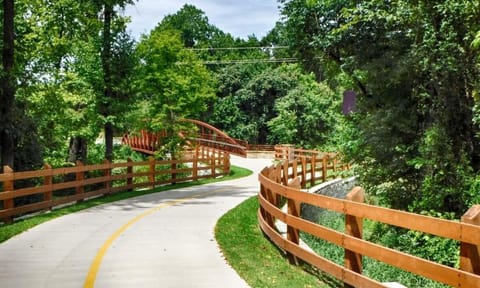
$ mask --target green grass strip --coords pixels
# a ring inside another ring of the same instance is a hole
[[[203,179],[198,181],[192,182],[178,183],[174,185],[170,185],[160,186],[154,189],[130,191],[121,192],[96,198],[88,200],[69,206],[43,213],[24,219],[13,222],[15,223],[0,226],[0,244],[16,235],[45,222],[61,216],[69,214],[96,206],[148,194],[157,193],[169,190],[182,188],[229,180],[245,177],[251,175],[253,171],[239,167],[231,166],[230,174],[224,177],[212,179]]]
[[[259,207],[256,196],[245,201],[220,218],[216,225],[215,232],[216,238],[220,246],[226,259],[229,263],[246,282],[252,287],[330,287],[320,280],[320,276],[306,265],[300,266],[290,265],[282,252],[266,238],[259,228],[257,218],[257,211]],[[305,269],[312,271],[312,273],[307,272]]]

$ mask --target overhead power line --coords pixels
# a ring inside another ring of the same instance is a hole
[[[201,63],[208,65],[216,65],[237,64],[244,64],[265,63],[295,63],[300,61],[296,58],[273,58],[269,59],[253,59],[231,60],[220,60],[204,61]]]
[[[199,48],[189,48],[189,50],[198,51],[206,51],[225,50],[256,50],[261,49],[259,50],[280,49],[286,49],[290,47],[288,46],[253,46],[251,47],[219,47]]]
[[[267,59],[251,59],[229,60],[211,60],[201,61],[202,64],[209,65],[218,65],[239,64],[245,64],[266,63],[295,63],[301,61],[297,58],[271,58]],[[185,62],[177,62],[177,64],[184,65],[190,64],[191,63]]]
[[[241,64],[269,63],[295,63],[301,61],[297,58],[289,57],[280,58],[274,58],[272,50],[277,49],[286,49],[290,46],[251,46],[249,47],[219,47],[197,48],[189,48],[189,50],[196,51],[225,51],[248,50],[263,50],[269,52],[271,57],[266,59],[256,59],[222,60],[209,60],[201,61],[202,64],[209,65],[218,65]],[[189,64],[188,62],[177,62],[177,64],[184,65]]]
[[[251,59],[229,60],[206,60],[201,62],[202,64],[209,65],[218,65],[239,64],[262,63],[294,63],[300,61],[296,58],[273,58],[273,50],[278,49],[284,49],[291,48],[288,46],[273,46],[259,46],[237,47],[216,47],[194,48],[188,48],[188,50],[195,51],[230,51],[253,50],[263,50],[263,52],[267,52],[271,55],[269,59]],[[177,62],[177,64],[184,65],[189,64],[186,62]]]

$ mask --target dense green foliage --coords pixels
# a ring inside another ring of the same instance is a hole
[[[15,50],[17,86],[15,98],[16,109],[22,111],[19,115],[25,114],[25,119],[31,119],[35,123],[28,133],[19,135],[15,145],[15,159],[22,159],[26,156],[38,159],[36,166],[41,165],[43,160],[58,166],[66,161],[87,160],[86,146],[94,143],[102,125],[108,122],[120,127],[121,122],[115,116],[122,113],[129,104],[129,87],[125,85],[128,81],[135,59],[131,52],[134,42],[124,33],[126,20],[114,13],[110,27],[113,31],[110,36],[111,44],[108,62],[113,69],[108,78],[115,87],[109,97],[116,97],[115,101],[105,98],[104,91],[106,74],[102,69],[102,37],[103,1],[85,1],[81,2],[68,0],[56,1],[26,1],[15,1],[15,29],[16,35]],[[83,151],[68,150],[69,142],[74,143],[69,139],[81,139]],[[21,160],[15,161],[15,170],[32,169],[23,165]],[[15,131],[24,131],[22,122],[16,121]],[[36,146],[26,147],[35,140],[39,142]],[[128,1],[122,1],[118,7],[123,7]]]
[[[185,118],[199,118],[200,114],[207,109],[207,102],[214,96],[213,89],[214,81],[208,70],[197,59],[194,53],[183,46],[179,33],[175,30],[164,30],[156,29],[148,37],[144,37],[138,46],[138,51],[142,64],[137,71],[136,83],[142,99],[141,110],[147,110],[145,116],[138,110],[143,127],[155,131],[167,131],[170,139],[165,141],[165,146],[166,151],[173,153],[181,138],[177,136],[179,132],[188,130],[178,124],[178,119]]]
[[[383,224],[378,224],[372,221],[364,221],[364,233],[363,237],[367,240],[374,243],[380,243],[384,246],[389,248],[408,253],[415,256],[449,266],[458,268],[459,258],[459,243],[450,239],[446,240],[442,238],[414,231],[408,231]],[[380,282],[396,282],[408,287],[445,288],[450,286],[437,282],[368,257],[362,257],[363,265],[363,269],[362,274],[367,276]],[[343,265],[344,259],[344,249],[330,242],[324,240],[320,240],[314,236],[306,233],[301,233],[301,237],[315,252],[337,264]],[[344,231],[345,227],[344,217],[339,213],[325,210],[317,214],[318,219],[310,219],[310,220],[337,231]]]
[[[376,204],[451,219],[460,217],[471,205],[480,202],[478,174],[480,167],[478,100],[479,57],[478,38],[480,11],[480,1],[410,1],[406,0],[386,1],[327,1],[281,0],[287,34],[298,57],[305,59],[303,67],[333,87],[341,86],[358,92],[356,112],[345,119],[338,135],[343,135],[343,144],[338,146],[351,159],[355,161],[362,186],[368,189],[370,200]],[[373,226],[371,239],[390,247],[451,266],[457,265],[458,243],[419,233],[389,227]],[[378,279],[395,280],[412,287],[438,287],[428,281],[403,273],[367,258],[364,266],[365,274]],[[319,252],[336,254],[320,243]]]
[[[162,31],[175,30],[180,31],[181,35],[180,35],[183,42],[183,46],[187,48],[200,47],[211,47],[212,43],[223,41],[221,40],[228,36],[221,30],[209,23],[208,19],[204,12],[192,5],[186,4],[178,12],[172,15],[167,15],[157,26],[154,30],[158,32]]]
[[[263,144],[292,143],[307,148],[315,148],[326,144],[334,128],[336,120],[342,117],[340,113],[338,92],[337,94],[325,85],[317,83],[312,75],[303,73],[298,65],[290,64],[285,64],[278,67],[267,67],[259,71],[251,67],[247,69],[242,65],[227,67],[221,70],[219,78],[222,84],[218,92],[219,98],[213,107],[213,111],[208,121],[227,132],[232,136],[256,144]]]
[[[428,2],[408,1],[314,1],[293,0],[282,2],[288,33],[299,57],[306,59],[306,68],[316,73],[318,78],[331,78],[332,74],[346,73],[350,79],[351,86],[359,95],[356,115],[352,118],[359,132],[355,136],[359,137],[351,156],[363,167],[362,180],[384,205],[418,212],[432,210],[463,214],[472,202],[478,200],[478,193],[469,193],[471,184],[479,168],[478,124],[474,122],[475,95],[478,84],[478,52],[473,44],[479,27],[480,10],[478,1],[432,1]]]
[[[102,130],[106,159],[111,157],[112,137],[146,128],[155,131],[168,131],[172,139],[165,141],[165,152],[173,153],[181,143],[176,132],[190,128],[179,125],[176,120],[187,117],[205,120],[235,137],[252,143],[265,144],[289,143],[306,148],[339,149],[357,163],[363,184],[380,204],[417,212],[434,210],[442,213],[453,212],[458,216],[479,199],[477,191],[480,153],[478,142],[480,117],[477,99],[480,16],[479,1],[441,1],[422,3],[415,1],[355,1],[279,0],[284,18],[262,39],[238,39],[211,24],[204,12],[191,5],[184,5],[177,13],[167,16],[149,33],[136,42],[125,32],[128,19],[121,16],[121,9],[135,1],[42,1],[22,0],[15,2],[15,57],[14,76],[16,80],[14,103],[7,109],[3,106],[1,130],[14,135],[16,170],[39,167],[44,160],[58,166],[67,161],[88,160],[87,147],[91,147]],[[346,117],[340,114],[341,94],[348,89],[358,93],[356,113]],[[297,57],[302,65],[280,62],[293,56]],[[10,149],[8,141],[1,141],[2,152]]]
[[[3,37],[0,100],[0,160],[18,171],[38,168],[45,162],[60,167],[74,161],[95,162],[114,158],[113,137],[140,130],[167,131],[169,136],[163,143],[161,156],[175,157],[183,142],[177,133],[193,129],[176,121],[183,118],[201,119],[225,131],[231,136],[256,144],[287,143],[302,147],[342,152],[356,164],[356,171],[372,202],[389,207],[448,218],[461,216],[471,205],[480,202],[480,102],[479,98],[480,2],[467,0],[418,1],[404,0],[383,1],[323,0],[279,0],[283,17],[263,39],[238,39],[211,24],[204,12],[191,5],[185,5],[176,13],[165,17],[153,30],[136,41],[126,32],[128,18],[122,16],[122,8],[136,1],[122,0],[16,0],[5,0],[0,11]],[[451,265],[457,264],[432,246],[451,253],[455,244],[417,234],[384,227],[374,227],[379,242]],[[355,112],[347,116],[341,115],[341,95],[346,90],[353,90],[358,94]],[[8,5],[14,3],[14,14]],[[14,34],[14,50],[11,43]]]

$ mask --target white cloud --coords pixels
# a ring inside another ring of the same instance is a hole
[[[130,16],[132,20],[128,28],[137,39],[140,34],[148,33],[151,30],[162,20],[165,15],[176,13],[185,4],[190,4],[205,12],[205,14],[208,18],[210,23],[216,26],[223,31],[231,34],[235,37],[245,38],[249,35],[255,34],[259,38],[265,36],[274,26],[276,22],[280,18],[276,0],[246,0],[240,1],[236,0],[189,0],[191,1],[177,0],[162,1],[154,0],[139,0],[132,6],[127,7],[125,14]]]

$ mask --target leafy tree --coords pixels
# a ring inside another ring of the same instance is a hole
[[[217,92],[217,96],[221,98],[231,95],[234,95],[237,91],[241,89],[247,85],[251,79],[260,74],[268,67],[264,64],[252,63],[245,64],[228,65],[224,67],[216,74],[217,78],[218,85]]]
[[[234,96],[240,108],[245,114],[244,122],[239,124],[245,127],[239,131],[243,130],[249,134],[244,134],[245,139],[251,143],[260,144],[267,143],[267,137],[269,133],[267,122],[276,116],[276,112],[274,108],[276,101],[287,94],[289,90],[295,86],[297,80],[291,71],[270,68],[257,75],[244,87],[236,92]]]
[[[179,11],[174,14],[165,16],[161,22],[156,27],[153,31],[158,31],[177,30],[181,32],[181,38],[185,47],[188,48],[209,46],[217,37],[225,37],[225,33],[216,27],[210,24],[208,18],[203,11],[190,4],[185,4]]]
[[[25,102],[18,97],[19,83],[24,82],[23,72],[25,69],[24,53],[25,45],[24,47],[23,16],[24,6],[22,2],[18,1],[3,1],[1,13],[3,21],[0,23],[3,31],[2,54],[2,72],[1,74],[2,82],[0,94],[0,101],[2,104],[0,107],[0,148],[1,152],[0,159],[3,165],[7,165],[18,171],[37,167],[41,161],[40,157],[42,148],[38,146],[35,127],[31,118],[25,114],[26,108]]]
[[[207,122],[227,132],[230,136],[241,139],[247,139],[247,135],[251,135],[255,133],[255,123],[245,124],[247,121],[246,113],[240,107],[238,99],[235,94],[249,83],[251,79],[260,74],[267,66],[260,64],[248,63],[250,64],[237,64],[224,66],[216,73],[216,77],[218,85],[216,93],[217,97],[210,105],[206,118]]]
[[[22,37],[18,40],[21,50],[19,55],[23,66],[20,70],[22,80],[18,90],[18,98],[27,105],[26,113],[36,121],[36,127],[39,132],[39,142],[43,147],[44,157],[50,164],[59,165],[65,161],[67,150],[65,145],[70,137],[83,148],[73,152],[69,160],[73,162],[77,160],[86,161],[86,146],[87,140],[97,136],[98,132],[94,127],[95,115],[91,109],[95,99],[91,85],[76,70],[76,65],[88,51],[93,54],[92,35],[98,35],[98,30],[86,16],[92,11],[86,3],[69,0],[63,0],[54,2],[22,1],[22,16],[20,20]]]
[[[275,68],[252,64],[227,67],[222,70],[218,77],[220,85],[218,93],[219,97],[215,103],[211,114],[208,119],[210,123],[224,130],[231,136],[253,143],[267,144],[288,143],[313,147],[326,143],[326,136],[333,128],[334,118],[337,117],[333,111],[338,110],[338,102],[337,97],[330,89],[323,85],[319,85],[311,75],[304,75],[297,65],[285,65]],[[257,70],[258,66],[264,68]]]
[[[230,34],[222,31],[214,25],[210,24],[208,18],[203,11],[192,5],[185,4],[179,11],[172,15],[168,15],[155,27],[154,31],[179,30],[185,47],[194,49],[199,58],[208,63],[208,68],[213,71],[218,71],[220,66],[216,64],[227,62],[229,60],[236,61],[246,59],[263,59],[268,57],[268,53],[259,49],[243,49],[246,47],[257,47],[261,45],[256,37],[251,36],[246,40],[235,38]]]
[[[0,122],[2,123],[0,127],[1,153],[2,166],[7,165],[14,168],[14,129],[13,115],[15,104],[15,82],[16,80],[14,68],[14,17],[15,9],[13,0],[5,0],[3,3],[3,41],[2,58],[3,72],[1,76],[1,96],[0,101],[2,104],[0,112]]]
[[[352,80],[359,95],[358,115],[354,117],[361,136],[361,144],[355,152],[356,160],[365,166],[363,178],[381,198],[385,205],[417,211],[434,209],[440,211],[453,211],[460,214],[466,209],[465,205],[472,196],[467,193],[470,179],[479,168],[479,152],[476,136],[478,128],[474,126],[472,110],[474,103],[473,97],[478,77],[478,55],[471,45],[479,28],[479,10],[475,1],[436,1],[424,2],[400,0],[396,1],[291,1],[282,1],[287,29],[299,56],[305,57],[308,69],[315,72],[319,78],[328,76],[331,71],[345,71]]]
[[[116,71],[112,66],[112,46],[116,36],[125,31],[125,23],[115,12],[115,7],[117,6],[122,9],[128,4],[132,4],[133,0],[94,0],[98,10],[102,12],[102,24],[103,22],[102,37],[101,58],[103,74],[103,82],[104,86],[103,91],[103,96],[99,102],[99,113],[103,116],[104,124],[105,150],[105,158],[111,161],[113,158],[113,147],[114,125],[113,120],[110,118],[120,111],[114,111],[112,104],[119,100],[115,99],[114,88],[118,83],[114,83],[113,73],[124,73],[124,71]]]
[[[46,1],[16,0],[18,15],[16,19],[17,50],[15,56],[18,81],[17,97],[27,116],[33,118],[39,133],[39,143],[46,149],[38,149],[39,157],[42,150],[48,162],[58,165],[67,158],[67,147],[70,138],[70,149],[69,161],[86,160],[86,151],[87,143],[92,143],[99,133],[98,124],[108,122],[104,119],[113,120],[118,127],[121,118],[98,116],[96,110],[105,107],[105,84],[101,59],[103,10],[101,1],[76,1],[70,0]],[[135,98],[131,97],[128,71],[132,71],[135,65],[134,42],[124,33],[125,19],[114,17],[111,27],[112,31],[111,58],[109,62],[111,67],[110,79],[113,84],[112,96],[117,98],[109,107],[108,113],[122,114],[120,107],[126,107]],[[24,131],[22,127],[17,127],[16,132]]]
[[[174,156],[180,140],[177,136],[180,131],[184,130],[177,120],[184,118],[198,118],[207,108],[208,101],[214,97],[213,80],[209,72],[196,57],[194,53],[183,46],[179,32],[172,30],[162,31],[154,30],[149,36],[143,37],[138,46],[138,51],[141,63],[138,68],[136,84],[140,95],[144,100],[145,119],[149,119],[147,123],[141,123],[141,127],[146,124],[152,131],[167,131],[170,138],[165,145],[168,151]]]
[[[321,147],[325,147],[329,142],[337,121],[341,118],[339,103],[339,97],[329,87],[322,83],[318,84],[312,74],[303,75],[296,65],[292,65],[287,68],[298,71],[298,84],[283,97],[277,100],[274,107],[278,115],[267,122],[270,132],[267,137],[269,143],[291,143],[302,147],[311,149]]]

